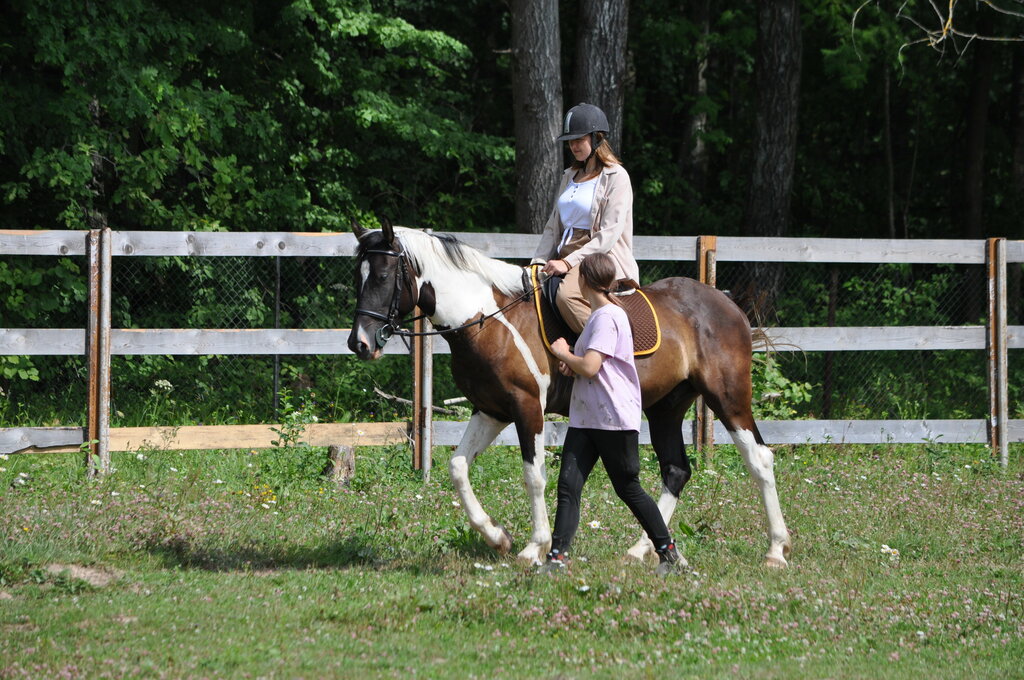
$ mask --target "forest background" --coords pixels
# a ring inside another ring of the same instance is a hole
[[[538,232],[566,157],[552,139],[567,106],[591,100],[610,111],[614,143],[633,180],[636,234],[897,238],[1021,238],[1024,201],[1024,9],[1020,3],[958,3],[948,24],[929,2],[741,0],[732,3],[600,0],[509,2],[416,0],[207,3],[112,0],[106,2],[12,0],[0,6],[0,229],[81,229],[106,225],[119,230],[344,231],[353,217],[372,225],[377,215],[435,231]],[[133,258],[115,273],[114,327],[344,327],[351,315],[350,264],[331,259],[279,262],[276,274],[256,262]],[[386,417],[383,402],[360,391],[375,383],[394,393],[408,388],[408,368],[398,360],[372,369],[340,357],[284,358],[270,370],[264,357],[117,357],[114,370],[115,424],[144,424],[158,399],[172,422],[268,420],[280,407],[281,387],[269,388],[268,370],[310,405],[319,391],[324,418]],[[824,357],[803,357],[798,377],[784,379],[769,365],[760,377],[790,390],[790,403],[775,416],[871,412],[876,417],[979,417],[977,394],[955,395],[949,384],[985,382],[979,358],[911,361],[902,352],[867,371],[883,393],[909,364],[914,373],[906,393],[879,407],[856,397],[864,372],[818,396]],[[859,315],[869,305],[890,324],[906,320],[909,307],[925,308],[924,324],[978,323],[984,311],[980,273],[937,267],[842,273],[838,286],[850,295],[851,307],[839,309],[839,325],[882,323]],[[86,293],[82,259],[0,256],[0,327],[84,327]],[[0,425],[47,424],[81,420],[81,357],[0,357]],[[796,326],[820,324],[823,270],[782,277],[778,268],[755,271],[749,278],[770,289],[768,320]],[[1020,317],[1020,266],[1011,271],[1011,316]],[[831,392],[846,395],[841,409],[832,405]],[[284,267],[285,293],[273,292]]]

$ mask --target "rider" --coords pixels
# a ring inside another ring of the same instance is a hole
[[[556,141],[567,141],[574,160],[564,173],[559,184],[556,201],[530,264],[543,264],[542,272],[554,276],[565,275],[558,289],[556,304],[567,324],[577,334],[581,331],[590,313],[590,306],[580,290],[578,265],[588,256],[598,252],[608,253],[615,264],[617,278],[639,279],[638,266],[632,252],[632,191],[630,178],[608,143],[609,124],[605,113],[594,104],[580,103],[569,110],[564,118],[563,133]]]

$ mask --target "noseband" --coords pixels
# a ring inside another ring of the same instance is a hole
[[[395,287],[389,307],[387,315],[371,310],[360,308],[355,309],[355,316],[363,315],[385,322],[378,330],[375,335],[375,341],[378,349],[382,349],[400,327],[401,322],[398,311],[402,290],[403,283],[407,281],[409,268],[407,254],[402,250],[367,249],[363,255],[377,254],[398,258],[399,270],[395,278]]]

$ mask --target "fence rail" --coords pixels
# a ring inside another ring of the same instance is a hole
[[[92,465],[107,466],[110,450],[133,450],[141,446],[200,449],[245,448],[270,445],[272,426],[216,426],[185,428],[110,428],[103,410],[109,401],[109,356],[114,355],[260,355],[349,354],[346,329],[110,329],[109,300],[112,257],[351,257],[357,244],[353,234],[95,231],[0,231],[0,254],[90,257],[90,323],[87,329],[0,328],[0,355],[81,355],[90,357],[89,422],[84,428],[0,428],[0,453],[27,451],[72,451],[89,444]],[[777,348],[808,351],[983,350],[988,351],[990,407],[988,419],[956,420],[856,420],[766,421],[759,424],[763,436],[770,443],[988,442],[1005,465],[1007,443],[1024,441],[1024,421],[1009,419],[1006,398],[1008,350],[1024,348],[1024,326],[1006,326],[1006,264],[1024,262],[1024,242],[1003,240],[918,240],[636,236],[634,246],[639,261],[698,260],[701,279],[714,283],[716,262],[919,263],[988,265],[989,317],[987,326],[823,327],[784,327],[764,329]],[[422,411],[418,427],[400,423],[326,424],[311,426],[306,435],[310,441],[354,446],[424,440]],[[518,234],[455,233],[456,237],[492,257],[517,260],[531,257],[536,237]],[[456,444],[466,423],[429,421],[430,393],[420,399],[431,445]],[[725,436],[724,428],[698,424],[708,413],[699,410],[694,425],[700,446]],[[447,342],[435,337],[412,351],[448,352]],[[404,355],[411,352],[399,338],[392,338],[385,352]],[[563,425],[550,422],[546,435],[550,444],[560,441]],[[515,443],[511,427],[497,443]],[[641,441],[650,441],[645,430]]]

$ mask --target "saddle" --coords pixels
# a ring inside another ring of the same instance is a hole
[[[661,340],[661,333],[657,314],[651,302],[635,281],[628,279],[618,280],[612,293],[626,313],[632,330],[634,349],[634,356],[643,356],[651,354],[659,348]],[[545,347],[550,348],[552,340],[563,337],[572,345],[578,337],[566,325],[555,303],[555,298],[563,277],[557,276],[549,277],[543,281],[539,280],[540,265],[529,266],[531,284],[534,290],[540,292],[533,297]],[[547,305],[542,305],[542,301],[546,301]]]

